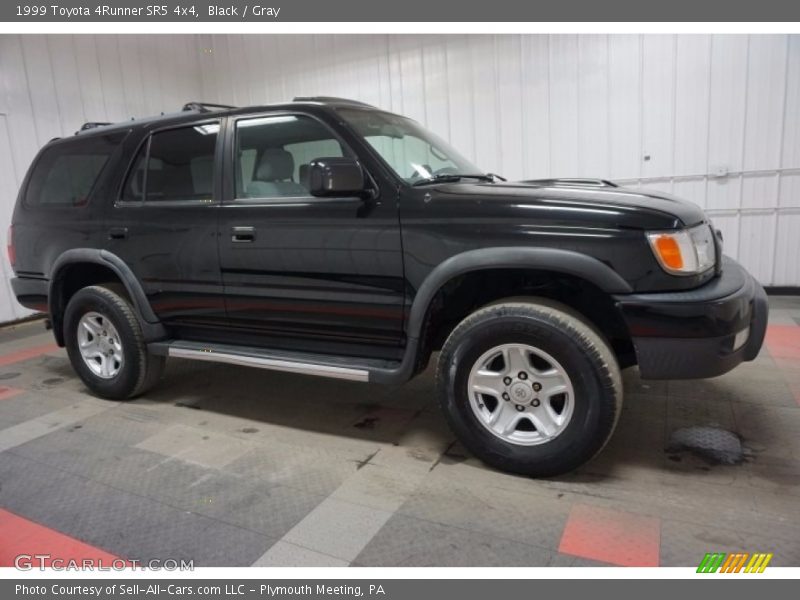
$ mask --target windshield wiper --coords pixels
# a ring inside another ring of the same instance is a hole
[[[412,184],[414,186],[419,186],[433,183],[448,182],[454,182],[463,179],[477,179],[483,181],[494,182],[494,176],[487,174],[454,174],[448,173],[446,174],[437,174],[417,181]]]

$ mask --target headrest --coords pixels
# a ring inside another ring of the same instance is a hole
[[[263,151],[254,179],[262,181],[279,181],[292,179],[294,171],[294,165],[293,156],[288,151],[281,149],[267,149]]]

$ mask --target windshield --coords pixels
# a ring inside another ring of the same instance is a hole
[[[384,159],[399,177],[412,184],[421,181],[449,175],[479,175],[484,173],[462,156],[446,142],[411,119],[388,113],[373,110],[339,109],[341,115]]]

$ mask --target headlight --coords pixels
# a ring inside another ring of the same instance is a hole
[[[678,275],[690,275],[702,273],[715,265],[715,249],[712,229],[706,223],[689,229],[674,231],[651,232],[647,233],[648,240],[659,263],[664,270],[671,274]]]

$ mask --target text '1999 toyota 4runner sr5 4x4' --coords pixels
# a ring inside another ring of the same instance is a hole
[[[74,136],[49,142],[34,160],[19,193],[9,239],[15,296],[23,306],[47,313],[58,345],[66,346],[72,365],[90,391],[118,401],[141,395],[159,379],[167,356],[227,363],[380,384],[401,384],[423,371],[438,351],[437,384],[441,408],[459,440],[480,459],[498,468],[531,476],[551,476],[574,469],[603,449],[620,414],[623,393],[620,369],[637,365],[644,379],[713,377],[757,356],[765,336],[768,308],[765,291],[740,265],[722,255],[722,240],[698,206],[666,195],[622,188],[603,180],[541,180],[510,182],[479,170],[448,144],[413,121],[355,101],[317,97],[274,106],[242,108],[192,103],[176,114],[115,124],[88,123]]]

